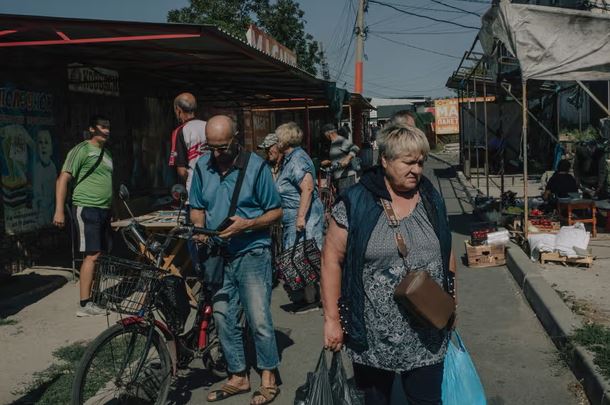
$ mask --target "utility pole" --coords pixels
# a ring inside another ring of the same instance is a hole
[[[359,4],[357,16],[357,22],[355,30],[356,39],[355,66],[355,76],[354,93],[362,94],[363,90],[363,68],[364,46],[364,42],[366,34],[365,30],[364,21],[365,4],[366,0],[359,0]]]

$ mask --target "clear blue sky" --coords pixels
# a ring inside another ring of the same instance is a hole
[[[413,95],[444,96],[451,93],[443,87],[447,78],[458,65],[459,60],[445,55],[461,57],[473,42],[477,31],[401,13],[375,3],[370,3],[366,19],[369,35],[365,43],[364,92],[367,97],[395,97]],[[187,5],[189,0],[0,0],[0,13],[6,13],[138,21],[164,22],[169,10]],[[307,31],[323,44],[328,56],[331,78],[341,86],[351,90],[353,86],[354,63],[353,58],[354,40],[348,50],[350,35],[354,24],[357,0],[301,0],[300,4],[305,13]],[[380,0],[411,12],[468,26],[479,27],[480,17],[449,8],[432,0]],[[489,6],[484,0],[440,0],[445,4],[479,14],[483,13]],[[423,51],[412,46],[426,49],[433,52]]]

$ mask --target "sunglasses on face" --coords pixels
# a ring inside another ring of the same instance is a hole
[[[224,152],[228,151],[231,146],[232,142],[233,141],[229,142],[230,143],[219,145],[214,145],[206,144],[204,147],[205,150],[213,152]]]

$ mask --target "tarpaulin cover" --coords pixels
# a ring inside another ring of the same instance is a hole
[[[503,0],[498,6],[493,6],[483,17],[483,22],[479,37],[486,54],[492,55],[496,39],[502,42],[510,53],[519,60],[523,79],[567,81],[610,80],[610,15],[561,8],[509,3]]]

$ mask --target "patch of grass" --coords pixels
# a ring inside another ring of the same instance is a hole
[[[86,343],[82,342],[79,342],[60,348],[53,352],[53,358],[58,359],[43,371],[35,373],[33,380],[22,392],[27,397],[33,399],[36,404],[45,405],[66,404],[70,402],[72,385],[75,369],[86,348]]]
[[[601,372],[606,378],[610,379],[610,328],[594,323],[590,323],[576,330],[570,340],[583,346],[594,353],[594,362],[596,366],[598,366]]]
[[[0,326],[16,325],[18,322],[18,321],[14,319],[0,318]]]

